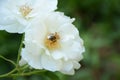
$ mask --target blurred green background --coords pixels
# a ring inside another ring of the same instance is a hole
[[[59,75],[60,79],[63,80],[120,80],[120,0],[59,0],[58,10],[64,12],[68,16],[75,17],[76,19],[76,21],[74,23],[79,30],[80,32],[80,36],[83,38],[85,47],[86,47],[86,51],[84,54],[84,59],[80,62],[82,66],[79,70],[77,70],[75,75],[71,76],[64,75],[59,73],[54,73],[58,75]],[[0,55],[2,55],[9,59],[16,61],[17,53],[20,43],[21,35],[17,34],[10,34],[4,31],[0,31]],[[0,59],[0,74],[3,74],[13,69],[13,66],[7,62],[3,61],[5,60]],[[31,76],[23,77],[19,77],[15,80],[51,80],[43,76],[37,75],[33,75]],[[12,80],[14,79],[8,78],[0,78],[0,80]],[[51,74],[53,73],[49,73],[47,74]]]

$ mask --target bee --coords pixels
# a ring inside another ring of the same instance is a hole
[[[58,36],[57,32],[53,33],[50,33],[48,36],[48,40],[52,41],[53,42],[57,42],[58,38],[59,40],[59,34]]]

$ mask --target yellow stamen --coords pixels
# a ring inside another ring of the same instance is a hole
[[[25,17],[33,10],[28,6],[24,5],[20,7],[20,11],[23,16]]]
[[[59,41],[60,37],[57,33],[56,31],[55,33],[51,33],[46,36],[45,41],[45,46],[50,50],[52,50],[60,48],[60,46]]]

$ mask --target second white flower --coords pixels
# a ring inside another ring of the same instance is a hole
[[[25,47],[22,51],[22,58],[32,67],[36,69],[45,69],[51,71],[59,71],[65,74],[74,74],[74,69],[78,69],[80,66],[79,61],[83,58],[82,54],[84,51],[83,40],[79,37],[79,33],[77,29],[72,23],[75,20],[65,16],[63,13],[57,12],[53,12],[47,16],[42,20],[38,19],[29,25],[30,27],[28,28],[31,28],[27,30],[25,34],[25,42],[24,40]]]

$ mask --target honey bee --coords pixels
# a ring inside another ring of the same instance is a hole
[[[57,42],[58,38],[59,40],[59,34],[58,36],[57,32],[53,33],[52,33],[48,35],[48,40],[52,41],[53,42]]]
[[[60,38],[57,32],[53,33],[49,33],[46,38],[45,41],[45,45],[48,49],[53,50],[59,48],[60,48],[59,40]]]

